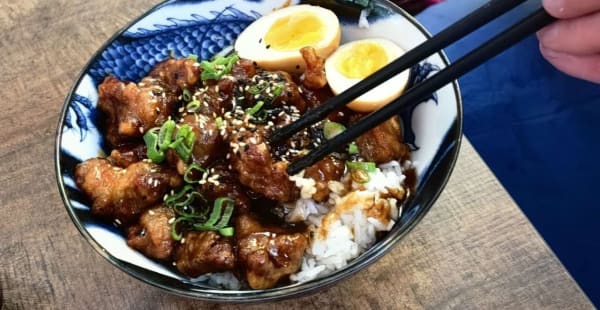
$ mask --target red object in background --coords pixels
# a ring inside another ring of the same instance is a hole
[[[420,12],[424,9],[431,5],[441,2],[445,0],[393,0],[394,4],[395,3],[407,11],[411,14],[416,14]]]

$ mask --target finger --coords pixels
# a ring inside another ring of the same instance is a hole
[[[568,19],[585,15],[595,12],[600,10],[600,1],[596,0],[544,0],[543,3],[545,9],[553,16],[562,19]]]
[[[559,52],[540,46],[542,54],[546,59],[558,69],[569,75],[596,83],[600,83],[600,53],[594,55],[580,56]]]
[[[581,55],[594,54],[600,52],[600,12],[599,12],[575,19],[560,20],[541,30],[537,34],[540,41],[544,47],[557,51]]]

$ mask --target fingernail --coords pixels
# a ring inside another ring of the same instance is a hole
[[[565,4],[565,0],[544,0],[543,3],[545,9],[552,15],[559,18],[563,17],[566,11]]]

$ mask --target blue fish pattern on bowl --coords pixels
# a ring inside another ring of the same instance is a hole
[[[186,279],[176,273],[172,267],[159,264],[128,248],[119,231],[110,225],[96,220],[91,215],[87,200],[76,186],[73,175],[76,164],[92,157],[104,156],[106,152],[96,110],[98,98],[97,87],[109,73],[124,81],[138,81],[148,73],[154,65],[170,57],[186,57],[190,54],[198,55],[200,59],[210,59],[213,55],[231,52],[233,43],[242,30],[259,17],[280,6],[287,1],[231,0],[170,0],[157,6],[109,41],[90,62],[67,99],[58,139],[57,173],[67,208],[83,234],[110,256],[110,260],[117,259],[130,265],[127,271],[139,275],[148,270],[166,277],[162,281],[176,280],[199,287],[215,287],[201,279]],[[415,104],[399,113],[402,120],[405,142],[422,155],[420,170],[420,183],[440,173],[441,169],[453,164],[457,154],[461,128],[459,92],[455,85],[449,85],[440,93],[435,93],[425,102]],[[381,1],[332,0],[328,1],[300,1],[303,3],[317,3],[321,5],[347,6],[348,15],[340,16],[343,31],[351,34],[342,40],[355,40],[371,36],[375,33],[389,35],[388,39],[394,40],[398,34],[387,31],[392,27],[400,29],[411,27],[425,40],[426,35],[417,23],[402,15],[387,2]],[[435,141],[416,146],[422,132],[413,128],[413,118],[429,113],[436,113],[442,109],[449,109],[449,115],[440,117],[441,129],[435,133]],[[409,87],[413,87],[448,64],[442,54],[433,56],[411,69]],[[432,203],[425,200],[406,212],[399,223],[400,229],[404,229],[420,219],[423,208],[428,209]],[[363,9],[368,9],[369,30],[361,30],[356,19]]]

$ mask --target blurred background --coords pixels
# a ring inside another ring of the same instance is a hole
[[[464,130],[465,134],[526,215],[595,305],[600,305],[600,265],[595,263],[600,259],[600,204],[595,200],[600,169],[596,161],[600,156],[600,124],[600,85],[574,79],[556,70],[540,56],[537,39],[532,36],[460,79],[464,108]],[[432,33],[436,33],[483,4],[487,0],[396,0],[395,2],[417,17]],[[508,25],[532,12],[537,1],[529,1],[507,15],[481,29],[446,50],[450,59],[455,60],[503,29]]]

